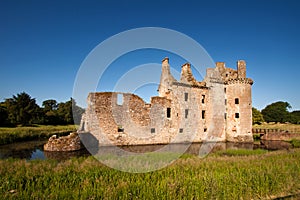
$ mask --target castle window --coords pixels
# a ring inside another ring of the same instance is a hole
[[[224,119],[227,119],[227,113],[224,113]]]
[[[167,118],[170,118],[171,116],[171,108],[167,108]]]
[[[117,105],[122,105],[123,103],[123,94],[117,94]]]
[[[151,128],[150,132],[151,130],[151,133],[155,133],[155,128]]]
[[[239,98],[235,98],[235,104],[239,104]]]
[[[226,93],[226,88],[224,88],[224,93]]]
[[[81,127],[80,130],[83,131],[84,131],[85,127],[85,123],[87,122],[83,122]]]
[[[227,105],[227,99],[225,99],[225,105]]]
[[[188,111],[190,110],[186,109],[185,110],[185,118],[189,117],[188,116]]]
[[[235,113],[235,118],[239,118],[239,113]]]
[[[202,119],[205,119],[205,110],[202,110]]]
[[[202,104],[206,103],[205,102],[205,95],[202,95]]]
[[[179,131],[179,133],[183,133],[183,128],[180,128]]]
[[[204,132],[207,132],[207,128],[204,128]]]
[[[185,101],[188,101],[188,93],[185,93]]]
[[[124,127],[123,129],[120,125],[118,128],[118,132],[124,132]]]

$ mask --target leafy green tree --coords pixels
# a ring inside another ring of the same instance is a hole
[[[13,97],[5,100],[5,105],[7,109],[8,113],[8,118],[10,122],[11,123],[17,125],[17,124],[24,125],[29,125],[33,123],[34,121],[38,116],[39,111],[39,107],[36,103],[35,99],[30,97],[27,93],[23,92],[16,95],[17,96],[13,95]]]
[[[57,110],[58,104],[57,106],[57,101],[52,99],[47,100],[43,101],[42,106],[43,106],[43,110],[46,112],[48,111],[52,111]]]
[[[57,114],[59,118],[61,123],[66,124],[73,124],[72,111],[72,102],[70,101],[66,101],[68,102],[62,102],[58,104]]]
[[[57,103],[57,101],[53,99],[45,100],[42,104],[42,109],[37,105],[35,99],[30,97],[27,93],[23,92],[22,93],[15,95],[11,98],[6,99],[3,103],[0,102],[0,126],[13,125],[20,125],[43,124],[49,124],[53,125],[66,124],[74,124],[74,121],[79,123],[84,110],[78,106],[76,104],[75,100],[71,98],[69,101],[65,102]],[[74,112],[74,117],[72,116]]]
[[[252,108],[252,123],[255,124],[262,124],[260,123],[264,122],[264,120],[263,116],[259,110],[253,107]]]
[[[71,98],[69,101],[63,103],[59,103],[58,106],[57,110],[57,114],[59,117],[61,122],[65,124],[74,124],[74,122],[78,123],[79,122],[84,111],[84,109],[83,109],[78,106],[77,105],[74,99]],[[73,118],[73,113],[74,111],[75,121]]]
[[[42,110],[43,114],[43,118],[42,122],[43,124],[52,125],[63,124],[60,119],[57,113],[57,109],[58,107],[57,101],[52,99],[47,100],[43,101],[42,106],[43,106]]]
[[[261,112],[265,121],[270,122],[278,122],[282,123],[287,122],[291,120],[290,115],[290,114],[287,109],[292,107],[290,105],[288,102],[285,102],[279,101],[266,106]]]
[[[290,113],[291,115],[291,123],[296,124],[300,124],[300,110],[296,110],[298,111],[294,111]]]
[[[75,100],[74,99],[70,99],[72,100],[72,104],[73,120],[74,124],[78,124],[79,126],[81,119],[81,118],[83,114],[85,111],[84,109],[78,106],[77,105]]]
[[[8,113],[4,103],[2,103],[4,102],[0,103],[0,126],[4,126],[8,125]]]

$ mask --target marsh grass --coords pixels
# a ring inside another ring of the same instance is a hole
[[[292,139],[290,142],[293,146],[295,148],[300,148],[300,140]]]
[[[223,156],[242,156],[257,155],[264,154],[268,152],[267,150],[261,149],[250,150],[246,149],[226,149],[228,150],[224,150],[215,152],[216,155]]]
[[[0,195],[5,199],[268,199],[280,196],[300,193],[300,149],[294,149],[289,151],[265,152],[262,154],[238,156],[218,156],[214,154],[203,159],[196,156],[189,156],[179,159],[171,165],[161,170],[147,173],[142,173],[138,174],[121,172],[107,167],[102,164],[92,157],[84,158],[76,158],[61,162],[50,160],[43,161],[7,160],[0,160],[0,179],[1,183],[0,190]]]
[[[45,125],[36,125],[38,126],[30,127],[16,127],[10,128],[4,127],[0,127],[0,145],[5,144],[21,141],[25,141],[44,138],[42,139],[48,138],[52,135],[56,134],[57,136],[65,135],[71,132],[76,130],[75,126],[73,125],[59,125],[55,126]]]

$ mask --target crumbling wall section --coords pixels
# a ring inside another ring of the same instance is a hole
[[[151,104],[146,104],[141,98],[136,95],[124,93],[99,92],[101,93],[90,93],[88,100],[89,100],[88,107],[85,113],[84,131],[87,131],[91,133],[98,139],[100,144],[105,145],[130,145],[153,144],[164,144],[169,142],[173,135],[170,129],[173,125],[171,120],[166,117],[167,109],[171,107],[171,100],[164,97],[152,97]],[[122,95],[122,104],[118,103],[118,95]]]
[[[140,125],[141,126],[149,126],[150,124],[151,119],[150,118],[150,114],[151,104],[145,104],[145,102],[139,96],[132,94],[126,94],[125,101],[125,105],[127,101],[128,103],[129,101],[129,110],[130,116],[133,122]]]
[[[195,79],[192,72],[190,63],[185,63],[183,66],[182,64],[181,73],[180,83],[188,84],[193,87],[198,87],[196,86],[202,87],[206,85],[206,83],[204,82],[200,82]]]

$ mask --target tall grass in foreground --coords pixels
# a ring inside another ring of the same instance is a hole
[[[183,157],[168,167],[158,171],[141,174],[136,174],[121,172],[104,166],[92,157],[72,159],[64,162],[58,162],[49,160],[45,161],[5,160],[0,160],[0,196],[6,199],[126,199],[261,199],[297,193],[300,191],[300,149],[294,149],[289,151],[283,151],[266,153],[258,155],[228,156],[220,156],[215,154],[204,159],[194,156]]]
[[[258,155],[263,154],[268,152],[267,150],[261,149],[250,150],[246,149],[228,149],[226,150],[218,151],[215,153],[216,155],[231,156],[243,156]]]
[[[300,140],[292,139],[290,142],[294,148],[300,148]]]
[[[38,125],[40,126],[30,127],[13,127],[15,128],[0,127],[0,145],[5,144],[21,141],[25,141],[43,138],[48,138],[52,135],[54,134],[61,135],[65,135],[71,132],[76,130],[75,126],[73,125],[56,125],[58,126],[50,125]]]

